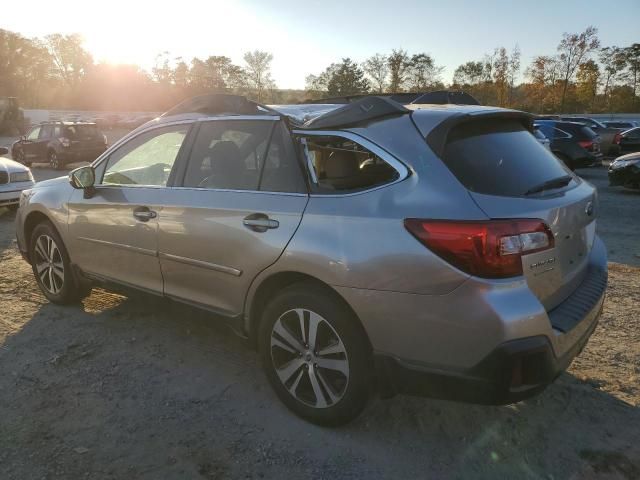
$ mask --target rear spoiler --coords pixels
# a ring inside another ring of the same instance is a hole
[[[341,128],[358,125],[385,117],[396,115],[404,115],[412,112],[402,105],[386,97],[368,96],[347,104],[339,108],[332,110],[306,122],[300,127],[304,129],[328,129]]]
[[[443,155],[450,132],[461,125],[472,122],[490,120],[511,120],[522,124],[525,129],[533,132],[533,126],[534,116],[525,112],[508,110],[492,111],[480,111],[453,115],[447,118],[430,131],[426,136],[426,140],[431,149],[440,157]]]

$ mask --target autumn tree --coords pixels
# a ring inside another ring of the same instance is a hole
[[[640,80],[640,43],[635,43],[628,47],[624,50],[624,54],[627,67],[629,71],[631,80],[631,87],[633,96],[632,107],[635,109],[638,93],[638,84]]]
[[[576,76],[576,93],[578,101],[589,111],[593,110],[595,100],[599,83],[600,75],[600,69],[594,60],[588,60],[580,64]]]
[[[595,50],[599,48],[600,44],[597,34],[597,28],[589,25],[584,32],[578,33],[564,33],[562,39],[557,48],[559,55],[560,72],[563,84],[560,106],[561,111],[564,109],[567,91],[570,82],[573,78],[580,64],[587,60],[590,54]]]

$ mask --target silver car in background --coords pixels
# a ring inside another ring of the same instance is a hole
[[[194,98],[128,134],[87,167],[78,168],[67,177],[44,181],[23,194],[17,218],[17,242],[45,296],[55,303],[71,303],[87,295],[94,283],[124,285],[206,309],[226,319],[257,345],[266,375],[279,398],[295,413],[315,423],[336,425],[358,416],[374,388],[383,396],[405,393],[491,404],[513,403],[540,392],[572,362],[595,328],[603,305],[607,279],[606,249],[596,234],[596,189],[573,174],[532,136],[532,118],[523,112],[477,106],[401,105],[383,97],[367,97],[346,105],[296,105],[265,107],[240,97],[215,95]]]
[[[3,156],[8,155],[9,151],[7,147],[0,147],[0,207],[6,207],[13,209],[18,208],[20,196],[22,191],[33,187],[35,183],[31,171],[28,167]]]

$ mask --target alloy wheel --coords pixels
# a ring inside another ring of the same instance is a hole
[[[298,401],[315,408],[326,408],[334,405],[341,400],[345,393],[349,382],[349,359],[343,342],[334,328],[322,316],[308,309],[294,309],[285,312],[277,319],[272,328],[270,344],[271,348],[271,357],[276,374],[288,392]]]
[[[58,295],[64,286],[64,265],[61,252],[53,239],[49,235],[43,234],[38,237],[35,244],[35,260],[36,270],[42,285],[48,292],[54,295]]]
[[[59,165],[57,155],[55,152],[51,152],[49,155],[49,161],[50,167],[54,169],[58,169]]]

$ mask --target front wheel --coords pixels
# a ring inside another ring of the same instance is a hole
[[[42,292],[51,302],[59,304],[68,304],[79,300],[88,294],[90,290],[83,289],[73,274],[69,257],[65,247],[55,228],[49,222],[43,222],[35,227],[30,241],[30,258],[34,275]]]
[[[360,414],[365,406],[371,389],[370,350],[363,331],[353,313],[341,302],[332,295],[313,284],[301,283],[285,289],[268,304],[264,311],[259,331],[259,347],[263,368],[271,385],[282,402],[291,410],[302,418],[321,425],[339,425],[349,422]]]

